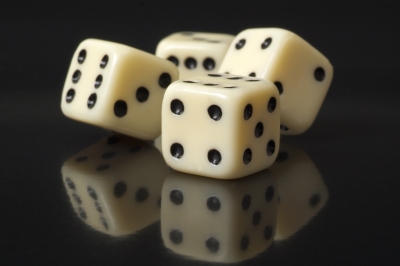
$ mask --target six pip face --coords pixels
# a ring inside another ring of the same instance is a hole
[[[113,68],[114,62],[113,58],[110,59],[111,54],[105,42],[94,42],[94,40],[86,40],[79,45],[73,56],[64,87],[62,100],[61,104],[63,111],[68,113],[68,107],[73,105],[73,111],[78,112],[83,112],[85,109],[90,110],[96,106],[99,94],[103,94],[102,88],[107,87],[112,77],[108,71]]]

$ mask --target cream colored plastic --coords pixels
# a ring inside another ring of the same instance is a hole
[[[292,236],[304,226],[309,223],[318,212],[323,209],[327,202],[329,197],[329,193],[320,173],[310,158],[304,152],[297,148],[281,142],[280,154],[285,154],[284,160],[275,162],[269,169],[277,179],[279,190],[279,199],[277,224],[275,240],[283,240]]]
[[[299,134],[304,132],[311,126],[315,119],[326,95],[332,80],[333,74],[333,68],[327,58],[308,43],[297,35],[287,30],[276,28],[258,28],[256,29],[248,29],[238,34],[232,42],[228,51],[219,69],[221,73],[229,72],[230,74],[247,75],[254,72],[256,77],[263,78],[272,82],[281,82],[283,89],[281,96],[281,124],[289,129],[287,130],[282,130],[281,134]],[[325,78],[321,81],[314,79],[314,71],[319,67],[323,68],[325,73]],[[273,39],[268,47],[264,49],[261,48],[262,43],[268,38]],[[245,46],[238,50],[235,46],[241,40],[246,40]]]
[[[225,54],[234,37],[233,35],[217,33],[189,32],[179,32],[170,35],[160,41],[156,50],[156,55],[162,58],[166,59],[172,56],[176,57],[179,60],[178,67],[180,79],[185,79],[193,76],[211,73],[216,73],[218,70]],[[210,70],[204,68],[203,63],[206,58],[212,58],[215,63],[215,67]],[[184,61],[190,57],[195,59],[197,63],[196,67],[192,69],[186,67]]]
[[[161,73],[168,73],[173,81],[178,79],[178,70],[172,63],[142,51],[120,44],[100,40],[88,39],[81,43],[74,54],[67,76],[62,94],[61,109],[66,116],[79,121],[95,125],[131,136],[148,140],[153,139],[160,135],[161,125],[161,105],[165,90],[158,83]],[[117,117],[114,113],[114,105],[119,99],[127,103],[127,113],[122,117]],[[148,88],[149,94],[148,100],[142,103],[136,99],[136,92],[139,87]],[[96,93],[97,100],[93,108],[89,109],[87,105],[88,98],[92,93]],[[73,101],[67,104],[66,95],[70,89],[75,89],[75,95]],[[86,58],[82,64],[78,63],[78,55],[82,49],[86,49]],[[77,70],[81,70],[81,77],[76,84],[72,82],[72,75]],[[97,90],[94,86],[97,75],[102,75],[103,79],[101,86]],[[104,69],[100,67],[100,63],[105,54],[110,58]]]
[[[122,136],[118,136],[119,141],[115,143],[117,138],[113,137],[102,141],[84,150],[73,156],[64,163],[61,171],[65,187],[73,208],[81,220],[96,230],[114,236],[120,236],[132,234],[160,219],[160,205],[162,185],[169,170],[158,150],[147,143]],[[92,188],[97,196],[97,201],[88,194],[88,187]],[[77,195],[81,201],[81,205],[77,202],[73,194]],[[121,190],[122,182],[126,185],[125,193]],[[71,188],[67,179],[74,183],[74,188]],[[114,190],[120,186],[119,193],[115,194]],[[97,211],[99,207],[102,212]]]
[[[272,243],[276,225],[276,215],[278,202],[276,181],[268,170],[264,170],[253,175],[237,180],[217,180],[171,171],[165,181],[162,191],[161,224],[161,232],[164,245],[175,253],[194,259],[213,262],[233,263],[249,259],[266,250]],[[209,210],[207,206],[208,197],[217,197],[220,203],[220,208],[217,212]],[[183,202],[179,205],[174,204],[170,199],[171,191],[178,189],[183,195]],[[212,252],[206,247],[206,240],[211,237],[219,242],[219,250]],[[174,229],[182,233],[182,243],[171,242],[170,234]],[[242,206],[244,196],[251,196],[251,203],[248,209],[244,210]],[[261,217],[259,224],[253,225],[253,215],[260,211]],[[265,195],[268,187],[274,191],[268,202]],[[241,241],[244,237],[248,237],[248,246],[242,249]],[[268,229],[272,229],[272,234],[268,234]],[[266,230],[267,238],[263,235]]]
[[[221,74],[220,77],[212,77],[208,75],[199,76],[188,79],[199,83],[186,83],[182,80],[176,81],[169,86],[165,94],[162,107],[162,151],[164,158],[169,166],[177,171],[221,179],[230,179],[239,178],[262,170],[270,166],[275,160],[279,146],[280,132],[279,128],[280,116],[279,94],[273,83],[262,79],[243,77],[238,80],[231,80],[227,78],[240,77],[236,75],[227,75]],[[216,122],[210,118],[207,109],[212,105],[218,105],[222,111],[222,118]],[[208,152],[213,149],[218,150],[221,154],[222,159],[219,165],[212,165],[208,159]],[[171,110],[171,103],[174,99],[178,99],[184,103],[184,112],[180,115],[174,114]],[[175,143],[183,145],[184,155],[178,159],[171,155],[171,146]],[[246,166],[243,162],[243,154],[247,148],[252,149],[252,160]],[[255,128],[258,122],[263,122],[264,130],[263,135],[259,138],[255,138]],[[244,110],[247,104],[251,104],[254,112],[249,120],[244,120]],[[266,151],[267,143],[272,140],[275,144],[275,152],[269,156]],[[271,98],[276,98],[276,108],[271,114],[267,109],[268,103]],[[217,83],[217,86],[206,86],[205,83]],[[224,86],[236,86],[236,88],[224,88]],[[253,82],[247,80],[258,80]]]

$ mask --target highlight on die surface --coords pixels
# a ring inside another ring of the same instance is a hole
[[[331,83],[333,75],[333,68],[328,59],[321,53],[299,36],[287,30],[276,28],[258,28],[254,29],[248,29],[239,33],[231,44],[218,72],[258,77],[274,82],[280,93],[281,105],[281,134],[299,134],[305,132],[313,123],[319,111]]]
[[[180,79],[190,78],[192,76],[218,72],[217,71],[229,46],[234,38],[233,35],[218,33],[190,32],[179,32],[170,35],[160,41],[156,50],[156,55],[172,62],[178,67]]]
[[[62,93],[61,108],[64,114],[73,119],[98,126],[131,136],[148,140],[153,139],[160,135],[161,129],[161,105],[165,90],[170,83],[178,79],[179,74],[175,65],[168,61],[126,45],[95,39],[87,39],[79,45],[73,56]]]
[[[187,80],[178,80],[169,86],[165,94],[162,107],[162,151],[164,158],[169,166],[178,171],[220,179],[230,179],[239,178],[262,170],[270,166],[275,160],[279,147],[280,131],[279,133],[280,109],[279,92],[274,84],[262,79],[235,75],[219,74],[210,74],[197,76]]]

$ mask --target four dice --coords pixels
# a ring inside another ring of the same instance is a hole
[[[333,69],[328,60],[313,47],[294,33],[279,28],[246,29],[235,37],[227,34],[184,32],[175,33],[163,39],[157,46],[156,56],[121,44],[92,39],[85,40],[80,44],[73,57],[62,94],[61,108],[66,116],[131,136],[148,140],[154,139],[162,133],[162,150],[164,158],[168,165],[178,171],[222,179],[238,178],[266,169],[276,160],[280,134],[300,134],[311,126],[324,99],[332,79]]]
[[[314,121],[332,80],[333,68],[325,57],[297,35],[282,29],[266,28],[245,30],[235,37],[225,34],[183,32],[172,34],[159,43],[155,56],[121,44],[92,39],[85,40],[80,44],[73,57],[62,94],[61,108],[65,115],[71,118],[145,140],[155,139],[164,157],[147,143],[121,135],[115,135],[74,156],[65,162],[62,169],[64,183],[73,208],[81,219],[95,229],[114,236],[132,234],[159,219],[161,206],[161,231],[165,246],[176,253],[202,260],[217,262],[236,262],[251,258],[268,248],[274,240],[282,240],[294,234],[324,206],[328,198],[328,192],[317,170],[307,155],[288,145],[280,146],[280,134],[299,134],[307,130]],[[246,176],[246,178],[228,181],[214,179],[236,179]],[[177,171],[169,170],[164,162]]]

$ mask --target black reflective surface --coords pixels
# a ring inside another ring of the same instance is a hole
[[[297,33],[316,47],[330,59],[335,71],[332,85],[314,125],[303,135],[283,137],[283,142],[298,151],[303,161],[297,167],[281,170],[299,169],[308,163],[320,175],[316,184],[323,184],[324,192],[307,191],[304,201],[309,212],[295,215],[297,220],[286,214],[287,221],[296,222],[281,235],[283,240],[276,240],[254,257],[239,261],[238,265],[397,265],[399,261],[398,251],[399,241],[399,152],[400,116],[398,91],[399,77],[398,22],[396,10],[390,1],[382,1],[378,4],[339,1],[329,4],[313,1],[286,3],[258,1],[254,3],[222,1],[204,1],[200,4],[172,2],[163,4],[144,1],[101,5],[94,1],[56,3],[45,1],[20,4],[4,0],[0,13],[0,77],[1,91],[0,104],[1,138],[0,167],[2,175],[0,182],[1,212],[0,262],[5,265],[42,263],[50,265],[91,264],[152,265],[208,265],[210,260],[184,258],[183,253],[166,246],[162,228],[164,222],[158,200],[151,191],[140,187],[130,192],[131,185],[120,180],[110,186],[111,199],[104,196],[95,185],[91,186],[98,200],[79,192],[73,194],[61,170],[67,160],[113,134],[108,131],[74,121],[63,116],[60,109],[61,92],[73,52],[81,40],[92,37],[119,42],[153,53],[159,40],[175,31],[200,31],[236,34],[242,30],[253,27],[282,27]],[[113,216],[121,207],[108,203],[122,194],[131,196],[131,204],[155,203],[139,215],[144,222],[126,234],[106,233],[105,221],[110,231],[116,232],[119,220]],[[250,235],[240,235],[237,247],[249,250],[253,242]],[[100,153],[98,160],[116,160],[119,153],[111,149]],[[224,238],[213,236],[207,245],[214,251],[218,240],[219,249],[223,249]],[[79,206],[86,214],[86,222],[82,217],[84,213],[72,204],[92,200],[92,210]],[[262,237],[279,227],[279,206],[284,206],[286,200],[280,195],[276,228],[264,229]],[[98,214],[98,228],[87,223],[91,211]],[[248,206],[248,198],[241,197],[237,208],[243,211],[242,204]],[[289,154],[280,156],[282,165],[294,157]],[[146,212],[158,209],[154,217],[146,219]],[[104,173],[113,169],[105,167],[106,163],[97,165]],[[258,220],[254,209],[249,221]],[[179,234],[172,232],[172,238],[179,242]],[[225,204],[219,196],[220,212]],[[199,227],[188,232],[201,232]],[[215,198],[210,205],[216,209]],[[159,178],[159,192],[163,187]],[[261,211],[260,226],[264,217]]]

